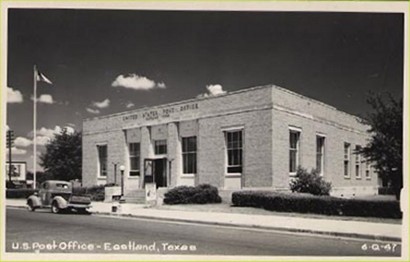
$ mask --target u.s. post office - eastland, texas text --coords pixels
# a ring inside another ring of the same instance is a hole
[[[125,169],[123,175],[125,196],[133,191],[142,189],[146,183],[155,182],[158,188],[171,188],[181,185],[211,184],[222,190],[259,189],[289,189],[289,182],[295,176],[298,166],[309,169],[316,168],[326,181],[332,182],[332,195],[368,195],[377,193],[378,179],[369,162],[355,151],[367,144],[369,137],[367,131],[369,127],[359,122],[357,117],[338,110],[331,106],[274,85],[269,85],[245,89],[217,96],[209,96],[83,120],[83,186],[111,183],[121,183],[118,165],[123,165]]]

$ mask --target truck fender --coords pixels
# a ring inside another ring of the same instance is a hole
[[[54,197],[52,202],[57,202],[59,209],[63,209],[67,208],[68,204],[68,203],[64,198],[60,196],[55,196],[57,197]]]
[[[33,205],[33,207],[39,207],[41,206],[41,202],[39,197],[35,195],[32,195],[27,198],[27,203],[28,205],[29,201],[31,201]]]

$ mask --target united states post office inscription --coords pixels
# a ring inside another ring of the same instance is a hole
[[[165,108],[154,110],[145,111],[123,116],[122,120],[125,121],[134,121],[139,119],[146,120],[153,120],[161,118],[166,118],[170,117],[174,114],[181,112],[184,112],[194,110],[198,110],[199,108],[198,103],[190,103],[192,104],[188,104],[177,106],[176,106]]]

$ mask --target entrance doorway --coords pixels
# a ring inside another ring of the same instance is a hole
[[[167,160],[166,158],[162,158],[160,159],[144,159],[144,184],[149,183],[156,183],[156,187],[167,187]]]

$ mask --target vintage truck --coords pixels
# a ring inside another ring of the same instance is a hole
[[[38,192],[32,195],[27,198],[27,207],[30,211],[34,211],[38,208],[51,208],[51,213],[59,213],[63,211],[73,210],[79,213],[88,213],[87,209],[91,206],[91,201],[90,197],[86,196],[82,196],[73,194],[73,188],[71,183],[66,181],[52,180],[48,180],[41,184]]]

